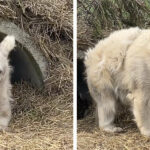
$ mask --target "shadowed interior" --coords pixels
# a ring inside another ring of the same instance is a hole
[[[77,119],[82,119],[88,114],[89,108],[92,103],[92,99],[90,95],[86,80],[85,72],[85,68],[84,61],[83,59],[77,59]]]
[[[16,46],[13,51],[12,50],[9,56],[10,61],[10,65],[13,67],[13,71],[11,77],[11,81],[13,85],[16,82],[21,82],[22,80],[30,82],[33,86],[38,88],[42,88],[44,84],[43,80],[43,76],[41,71],[37,63],[30,52],[24,47],[20,44],[21,43],[16,42]],[[2,41],[6,35],[2,33],[0,33],[0,41]]]

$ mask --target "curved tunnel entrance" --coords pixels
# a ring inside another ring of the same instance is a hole
[[[18,42],[16,40],[16,46],[13,51],[12,50],[9,56],[10,61],[10,65],[13,67],[13,71],[11,75],[11,81],[13,85],[16,82],[21,82],[22,80],[25,81],[30,82],[31,85],[38,88],[42,88],[44,85],[43,79],[43,75],[41,71],[39,66],[30,52],[22,45]],[[6,35],[7,34],[1,33],[0,34],[0,43],[3,40]]]

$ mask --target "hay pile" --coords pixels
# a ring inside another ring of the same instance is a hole
[[[13,113],[12,120],[10,124],[11,132],[0,134],[0,149],[17,149],[21,150],[30,149],[42,149],[49,150],[65,149],[67,150],[72,149],[72,136],[72,107],[73,103],[72,96],[72,31],[73,27],[72,18],[72,2],[69,0],[25,0],[23,1],[19,0],[15,1],[0,1],[0,17],[11,20],[13,22],[28,33],[32,37],[34,42],[39,46],[46,57],[48,61],[49,65],[48,72],[49,75],[45,81],[45,88],[41,90],[34,89],[26,83],[18,84],[14,85],[13,92],[15,100],[15,104],[13,104]]]
[[[148,0],[143,1],[139,0],[94,0],[96,1],[90,0],[78,0],[78,17],[82,22],[78,21],[78,50],[86,51],[88,47],[92,47],[96,42],[102,38],[106,37],[111,32],[118,29],[134,26],[138,26],[142,28],[150,28],[150,4]],[[118,134],[113,134],[107,133],[97,128],[95,120],[95,116],[92,108],[90,115],[85,118],[81,120],[78,120],[78,150],[85,150],[89,149],[94,150],[117,150],[115,149],[122,150],[150,150],[150,139],[142,136],[137,128],[135,124],[132,120],[132,116],[129,117],[129,113],[125,112],[117,121],[117,125],[122,127],[126,132]]]

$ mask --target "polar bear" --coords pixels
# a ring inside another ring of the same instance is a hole
[[[11,112],[10,101],[12,100],[11,87],[10,78],[10,74],[12,69],[9,65],[9,61],[8,56],[10,52],[15,46],[15,40],[14,36],[7,35],[4,39],[0,44],[0,130],[7,130],[8,124],[10,120],[11,116]]]
[[[111,132],[119,132],[123,129],[114,125],[114,120],[119,99],[123,103],[127,103],[131,105],[135,119],[135,120],[140,131],[142,135],[150,136],[150,30],[148,29],[143,30],[136,27],[134,28],[124,29],[117,31],[113,32],[110,36],[98,42],[98,43],[93,49],[89,49],[86,53],[84,62],[86,67],[86,76],[89,89],[90,93],[97,105],[98,123],[100,128],[102,128],[106,131]]]

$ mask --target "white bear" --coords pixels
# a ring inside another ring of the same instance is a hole
[[[97,105],[97,110],[99,127],[104,129],[105,131],[114,132],[119,132],[123,129],[114,125],[114,120],[119,99],[122,103],[126,103],[130,104],[138,127],[143,135],[150,136],[150,30],[142,30],[137,27],[135,28],[123,29],[112,33],[109,37],[102,40],[92,49],[91,49],[86,52],[85,61],[87,80],[88,85],[90,93]]]
[[[9,65],[9,61],[8,56],[10,52],[15,46],[15,40],[14,36],[9,36],[8,34],[8,36],[4,38],[4,39],[0,44],[0,130],[6,130],[8,126],[8,124],[11,118],[11,109],[10,102],[12,99],[11,89],[10,76],[11,70],[12,70],[10,66]]]

